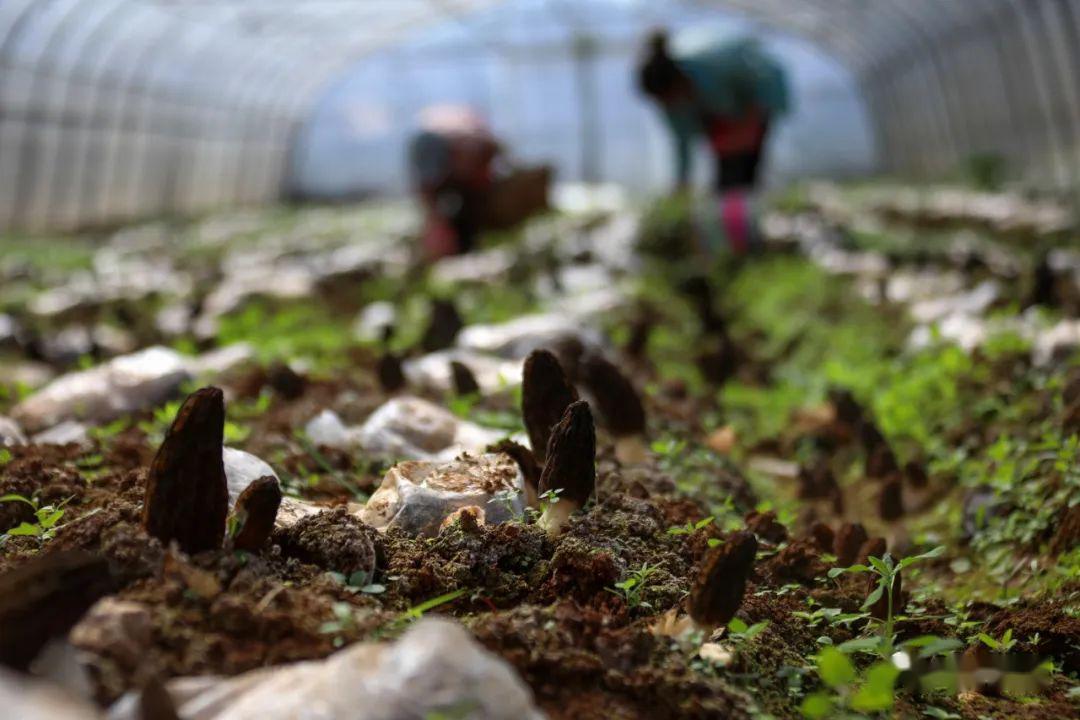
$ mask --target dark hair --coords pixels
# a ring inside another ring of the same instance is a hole
[[[661,97],[668,93],[673,87],[683,79],[683,74],[668,52],[666,30],[657,30],[650,34],[647,43],[648,53],[644,61],[639,68],[638,75],[639,86],[645,94],[655,97]]]

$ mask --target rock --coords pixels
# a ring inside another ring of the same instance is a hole
[[[93,705],[65,692],[55,685],[38,681],[23,675],[0,669],[0,707],[4,708],[4,717],[21,720],[105,720]]]
[[[185,365],[191,377],[214,376],[228,373],[253,360],[255,356],[254,349],[246,343],[235,343],[211,351],[193,358],[184,357]]]
[[[409,383],[420,389],[441,393],[445,393],[454,389],[453,376],[451,365],[456,362],[465,366],[472,372],[482,394],[489,395],[519,385],[522,380],[521,363],[466,350],[452,348],[447,350],[432,353],[404,362],[404,373]]]
[[[397,313],[394,305],[388,301],[379,301],[368,305],[362,310],[354,325],[353,333],[356,338],[363,341],[374,342],[380,341],[393,331],[397,318]]]
[[[444,519],[463,506],[476,506],[483,509],[486,524],[503,523],[524,512],[524,477],[515,460],[507,455],[498,453],[475,456],[466,455],[447,463],[423,461],[408,461],[397,464],[387,472],[379,488],[370,498],[361,514],[361,520],[381,530],[397,527],[412,535],[435,535]]]
[[[535,706],[529,689],[503,660],[480,646],[462,626],[445,619],[423,618],[394,643],[356,643],[326,659],[250,671],[233,678],[208,680],[185,678],[170,681],[166,686],[173,698],[180,717],[201,720],[346,720],[415,720],[450,716],[464,720],[542,720],[544,716]],[[129,694],[116,703],[110,711],[110,720],[139,720],[137,696]]]
[[[230,504],[235,503],[240,495],[251,483],[262,477],[269,476],[280,482],[279,478],[271,466],[260,458],[245,451],[229,447],[222,447],[222,457],[227,483]]]
[[[331,410],[325,409],[306,424],[304,430],[309,440],[317,446],[323,446],[338,449],[353,449],[359,445],[359,428],[346,427],[340,417]]]
[[[440,406],[416,397],[402,396],[391,399],[375,410],[355,435],[347,431],[347,438],[355,437],[360,446],[370,454],[393,459],[433,460],[450,460],[462,452],[482,452],[485,447],[500,440],[505,433],[487,429],[459,418]]]
[[[207,387],[192,393],[180,408],[148,471],[143,513],[143,526],[151,536],[156,537],[166,546],[174,540],[186,554],[221,548],[225,533],[229,499],[228,486],[223,461],[223,436],[225,417],[223,393],[219,388]]]
[[[185,358],[173,350],[158,345],[130,355],[121,356],[93,368],[61,376],[15,406],[11,412],[12,417],[28,430],[34,431],[55,425],[65,420],[76,419],[95,423],[106,422],[137,410],[153,407],[167,400],[189,376]]]
[[[72,644],[80,650],[111,659],[126,668],[133,669],[138,666],[152,642],[153,625],[149,609],[144,604],[120,599],[111,596],[103,598],[93,605],[87,613],[71,631],[69,638]]]
[[[35,434],[32,439],[34,444],[42,445],[46,444],[57,445],[75,444],[86,447],[92,445],[88,432],[87,426],[77,421],[68,420],[60,423],[45,431]]]
[[[471,325],[462,330],[458,336],[456,344],[461,348],[511,359],[521,359],[537,348],[548,348],[566,341],[576,342],[588,348],[598,348],[603,346],[603,339],[596,331],[582,327],[580,323],[564,314],[534,314],[520,317],[504,323],[487,325]]]
[[[0,446],[7,447],[26,444],[27,439],[18,423],[9,417],[0,415]]]

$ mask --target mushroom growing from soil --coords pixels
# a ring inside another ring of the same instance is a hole
[[[616,456],[623,463],[639,463],[645,460],[644,434],[646,429],[646,418],[644,406],[640,396],[629,379],[612,363],[601,355],[593,353],[585,358],[581,367],[582,382],[596,403],[607,428],[616,439]]]
[[[542,503],[546,494],[555,494],[547,499],[548,504],[537,523],[552,535],[560,534],[563,526],[571,514],[584,506],[595,490],[595,462],[596,446],[594,422],[588,404],[584,401],[576,401],[569,406],[562,418],[552,431],[547,450],[547,460],[540,478],[539,489]]]
[[[538,507],[539,485],[542,468],[534,453],[527,447],[507,438],[487,448],[485,452],[494,453],[504,453],[514,459],[523,474],[527,506],[534,508]]]
[[[458,334],[465,325],[456,307],[452,301],[444,299],[434,299],[431,304],[430,319],[420,342],[422,350],[428,353],[446,349],[452,345]]]
[[[757,539],[752,532],[741,531],[733,534],[722,544],[710,550],[702,560],[689,595],[688,611],[695,624],[705,630],[726,626],[741,606],[758,547]]]
[[[848,567],[854,563],[862,546],[868,539],[868,535],[863,525],[859,523],[846,523],[836,532],[833,551],[837,558],[837,566],[842,567]]]
[[[223,440],[225,413],[223,392],[217,387],[205,387],[189,395],[179,410],[150,467],[147,479],[143,512],[143,526],[151,536],[158,538],[164,544],[175,541],[183,552],[192,553],[221,548],[225,533],[229,498],[223,460]]]
[[[458,396],[479,395],[480,391],[480,386],[475,376],[468,366],[461,362],[455,360],[450,362],[450,366],[452,382],[455,394]]]
[[[904,514],[903,493],[903,486],[899,475],[894,474],[880,489],[878,508],[881,519],[888,523],[894,523],[902,518]]]
[[[567,408],[578,399],[577,392],[568,380],[559,361],[553,353],[542,349],[533,351],[526,359],[523,367],[522,412],[525,426],[534,455],[540,463],[544,462],[553,427],[561,420]]]
[[[277,478],[270,476],[263,476],[253,481],[239,496],[236,502],[231,523],[235,528],[233,539],[233,547],[239,550],[254,551],[259,549],[267,543],[273,531],[277,514],[282,498],[282,492]]]
[[[404,372],[401,358],[396,354],[391,352],[386,352],[378,358],[376,365],[376,374],[379,385],[383,392],[390,394],[396,393],[404,388],[407,382]]]

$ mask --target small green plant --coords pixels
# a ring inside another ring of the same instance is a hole
[[[70,502],[71,498],[66,499],[57,505],[41,505],[37,497],[28,498],[18,494],[9,494],[0,497],[0,503],[7,502],[17,502],[26,504],[34,510],[34,522],[23,522],[0,536],[0,545],[5,544],[10,537],[36,537],[42,545],[53,539],[58,531],[63,527],[60,523],[65,514],[65,506]],[[91,516],[101,509],[96,509],[78,518],[79,520]]]
[[[506,511],[508,515],[516,519],[521,518],[521,513],[518,509],[515,503],[520,494],[516,489],[506,489],[497,492],[492,496],[492,501],[502,506]]]
[[[702,529],[708,526],[715,520],[715,516],[709,516],[695,523],[688,521],[685,525],[679,526],[672,526],[667,530],[667,534],[676,536],[687,535],[691,535],[697,531]]]
[[[765,630],[769,626],[769,621],[762,621],[749,626],[743,621],[736,617],[729,622],[727,628],[728,637],[737,642],[743,642],[751,640]]]
[[[882,558],[872,557],[868,559],[870,565],[855,565],[845,568],[834,568],[828,572],[830,579],[845,573],[872,573],[878,575],[878,583],[859,609],[866,611],[884,596],[887,600],[887,613],[881,629],[879,653],[887,658],[891,654],[894,644],[895,609],[892,604],[895,584],[901,571],[919,561],[940,556],[945,550],[945,546],[938,546],[932,550],[922,554],[905,558],[897,564],[888,552]]]
[[[426,612],[433,609],[454,601],[469,592],[469,588],[460,588],[460,589],[445,593],[422,602],[404,611],[374,633],[376,637],[391,636],[395,635],[411,623],[423,617]]]
[[[985,645],[995,652],[1003,653],[1007,653],[1016,645],[1017,641],[1013,636],[1013,632],[1011,628],[1006,630],[1000,638],[996,639],[985,633],[979,633],[977,638]]]
[[[826,689],[813,693],[805,698],[800,707],[802,714],[812,720],[824,718],[862,718],[867,714],[883,712],[890,709],[894,702],[894,687],[899,671],[888,659],[873,664],[860,676],[847,654],[838,648],[827,646],[815,658],[818,675]]]
[[[334,647],[341,647],[344,643],[343,634],[356,629],[357,626],[353,606],[346,602],[335,602],[332,606],[333,619],[322,623],[319,628],[320,634],[334,635],[333,642]]]
[[[539,495],[540,509],[541,514],[546,513],[550,507],[558,504],[561,500],[560,495],[564,490],[561,488],[553,488],[544,492]]]
[[[384,585],[372,582],[373,576],[365,571],[361,570],[353,573],[347,576],[342,573],[333,572],[327,573],[338,582],[345,586],[347,591],[354,593],[362,593],[372,595],[378,595],[383,593],[387,590]]]
[[[644,563],[641,567],[634,571],[625,579],[615,584],[613,588],[607,590],[623,598],[628,608],[633,609],[638,607],[651,608],[651,604],[641,599],[651,576],[657,572],[658,567]]]
[[[12,458],[12,453],[8,448],[4,447],[0,447],[0,466],[6,465]]]

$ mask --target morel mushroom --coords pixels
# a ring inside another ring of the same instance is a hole
[[[640,396],[630,381],[615,365],[599,354],[590,354],[582,363],[582,381],[597,404],[601,415],[607,428],[616,439],[616,454],[620,461],[631,463],[643,462],[645,458],[643,438],[646,427],[645,409]]]
[[[404,372],[401,358],[394,353],[388,352],[379,357],[376,366],[376,374],[379,385],[383,392],[390,394],[396,393],[404,388],[407,382]]]
[[[493,453],[504,453],[514,459],[523,475],[526,494],[526,501],[529,507],[538,507],[539,483],[542,469],[533,452],[528,448],[510,439],[504,439],[499,442],[486,448],[486,452]]]
[[[522,412],[525,426],[533,452],[539,462],[544,462],[553,427],[560,421],[570,405],[579,399],[577,393],[566,377],[559,361],[554,354],[545,350],[535,350],[525,360],[523,374]]]
[[[591,411],[586,401],[576,401],[568,407],[563,417],[552,431],[547,450],[547,461],[540,478],[539,486],[541,502],[548,504],[537,523],[553,535],[558,535],[571,514],[584,506],[595,490],[595,458],[596,448],[595,429]]]
[[[869,537],[862,523],[844,523],[835,535],[834,552],[837,558],[837,564],[841,567],[847,567],[853,564],[858,556],[860,549]]]
[[[282,499],[282,492],[277,478],[270,476],[263,476],[250,483],[237,498],[230,526],[234,528],[233,545],[237,550],[255,551],[263,547],[268,541],[273,531],[277,513]]]
[[[167,433],[150,467],[147,480],[143,513],[143,525],[149,534],[167,544],[175,540],[183,552],[193,553],[220,548],[225,534],[228,511],[228,492],[223,460],[223,439],[225,416],[223,392],[217,387],[206,387],[195,392],[185,400]]]
[[[457,396],[479,395],[480,391],[480,386],[475,376],[468,366],[455,360],[450,362],[451,375],[454,391]]]
[[[420,344],[424,352],[435,352],[450,347],[465,324],[452,300],[436,299],[432,301],[429,323],[422,337]]]
[[[726,542],[710,550],[703,559],[699,568],[689,596],[688,611],[693,621],[701,628],[708,629],[727,625],[741,606],[758,547],[758,543],[753,533],[742,531],[733,534]]]
[[[895,522],[904,516],[903,487],[899,475],[895,474],[881,487],[879,498],[879,514],[882,520],[890,523]]]

